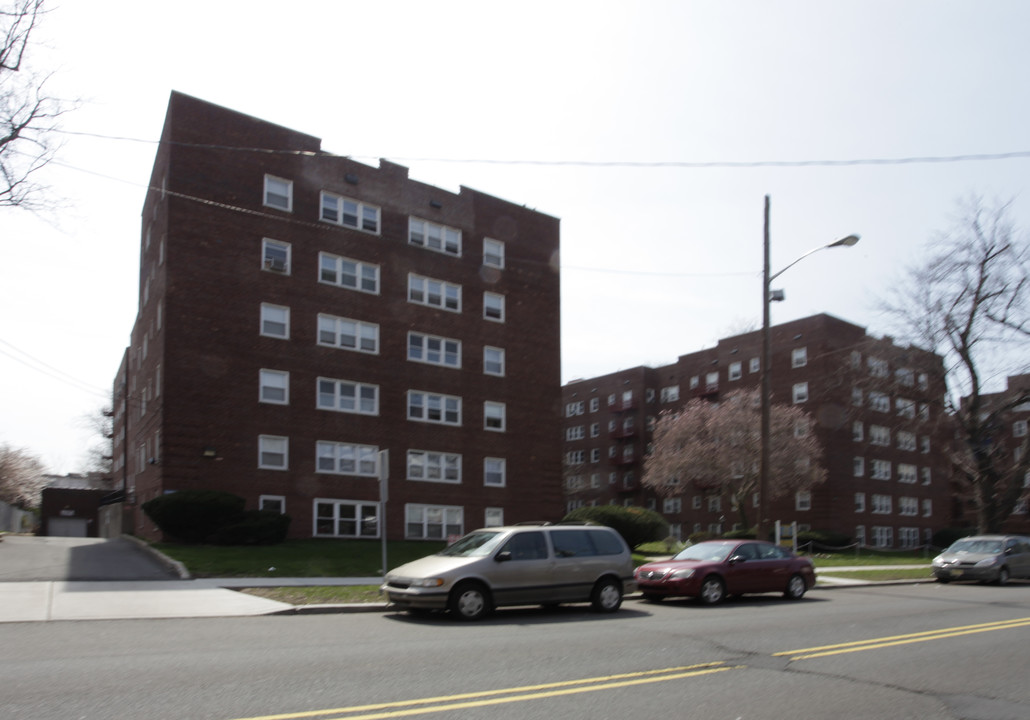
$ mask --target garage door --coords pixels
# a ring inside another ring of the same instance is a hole
[[[49,536],[74,537],[87,537],[87,519],[81,518],[51,517],[49,520],[47,530]]]

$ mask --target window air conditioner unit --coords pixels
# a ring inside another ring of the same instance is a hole
[[[280,258],[265,258],[265,268],[278,272],[285,272],[286,268],[286,261]]]

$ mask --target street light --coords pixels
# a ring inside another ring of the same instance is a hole
[[[765,538],[765,513],[767,509],[767,489],[770,460],[770,408],[771,398],[770,381],[771,375],[770,306],[772,301],[782,301],[784,297],[782,291],[772,291],[770,285],[773,280],[805,258],[819,251],[837,247],[851,247],[858,243],[860,236],[852,234],[829,244],[817,247],[805,253],[774,274],[770,274],[770,197],[766,194],[764,210],[764,231],[763,294],[763,307],[761,381],[760,399],[761,403],[760,457],[756,537],[761,540]]]

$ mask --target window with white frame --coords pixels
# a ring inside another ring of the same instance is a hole
[[[912,387],[916,385],[915,372],[909,368],[898,368],[895,372],[896,381],[901,385],[907,387]]]
[[[884,494],[873,494],[872,499],[872,514],[891,514],[892,510],[892,496]]]
[[[933,516],[932,508],[932,499],[924,499],[921,501],[922,509],[922,515],[925,519]]]
[[[590,437],[593,438],[599,437],[600,433],[600,423],[592,423],[590,426]]]
[[[483,243],[483,265],[500,269],[505,268],[505,245],[503,242],[489,238],[484,238]]]
[[[661,403],[678,402],[680,395],[678,385],[661,388],[659,397]]]
[[[461,474],[462,458],[461,454],[418,450],[407,450],[407,479],[414,481],[436,482],[457,484],[461,482]]]
[[[682,500],[678,497],[673,498],[665,498],[663,501],[663,507],[662,512],[666,514],[679,514],[682,509]]]
[[[590,451],[590,459],[591,463],[596,463],[600,462],[601,456],[601,452],[600,448],[592,448]]]
[[[898,431],[896,436],[897,448],[904,451],[915,451],[917,444],[916,436],[914,433],[906,431]]]
[[[854,513],[864,513],[866,509],[866,496],[864,492],[856,492],[854,495]]]
[[[885,447],[889,447],[891,442],[891,431],[888,427],[876,425],[871,425],[870,428],[869,440],[872,445]]]
[[[407,392],[408,419],[413,421],[451,425],[461,425],[461,398],[459,397],[411,390]]]
[[[261,322],[259,331],[262,336],[284,339],[290,339],[290,308],[266,303],[262,303],[260,307]]]
[[[920,469],[920,474],[922,485],[926,486],[931,484],[932,480],[932,472],[930,467],[924,467]]]
[[[869,357],[867,361],[870,375],[874,377],[885,378],[889,375],[889,367],[887,361],[879,358]]]
[[[872,410],[885,413],[890,411],[890,399],[888,395],[882,392],[874,391],[870,391],[868,395],[869,406]]]
[[[909,549],[918,547],[920,543],[919,536],[919,529],[911,527],[900,527],[898,533],[899,543],[899,547],[905,549]]]
[[[379,477],[379,448],[375,446],[347,443],[324,441],[317,441],[316,446],[316,471],[321,473],[373,477]]]
[[[897,398],[895,406],[897,416],[909,419],[914,419],[916,412],[916,404],[914,400],[903,398]]]
[[[858,387],[853,387],[852,392],[852,405],[860,408],[863,404],[863,390]]]
[[[378,415],[379,386],[347,380],[324,378],[319,377],[317,381],[317,407],[323,410],[368,415]]]
[[[319,537],[371,538],[379,537],[379,503],[343,500],[315,499],[314,536]]]
[[[459,340],[412,332],[408,332],[408,350],[407,359],[411,361],[454,368],[461,368],[461,344]]]
[[[810,511],[812,506],[811,491],[797,491],[795,498],[795,507],[796,511]]]
[[[903,463],[899,463],[897,467],[898,475],[898,482],[904,484],[916,484],[918,479],[918,470],[916,465]]]
[[[1023,437],[1027,436],[1028,424],[1027,420],[1018,420],[1013,422],[1012,431],[1012,435],[1015,437]]]
[[[852,433],[853,441],[860,442],[864,440],[864,425],[862,421],[853,421],[852,426]]]
[[[931,442],[929,436],[920,436],[920,451],[922,454],[926,454],[930,453],[931,447]]]
[[[793,384],[792,393],[792,400],[794,404],[799,404],[807,402],[809,396],[808,393],[808,382]]]
[[[856,477],[860,477],[864,476],[865,472],[865,458],[860,456],[853,457],[853,475]]]
[[[505,296],[500,294],[488,292],[483,292],[483,318],[501,323],[505,321]]]
[[[484,512],[484,527],[499,527],[504,526],[504,513],[503,508],[486,508]]]
[[[319,282],[345,288],[378,295],[380,288],[380,265],[364,262],[328,253],[322,252],[319,255]]]
[[[600,399],[596,397],[590,399],[590,405],[589,403],[590,412],[597,412],[599,409],[599,405]]]
[[[486,401],[483,406],[484,410],[484,429],[501,432],[506,431],[506,404],[500,402]]]
[[[442,506],[415,504],[407,504],[405,508],[405,537],[409,539],[444,540],[450,537],[458,537],[464,534],[463,508],[456,506]]]
[[[288,437],[264,435],[260,435],[258,441],[259,458],[258,467],[262,469],[284,470],[288,469],[288,448],[289,442]]]
[[[703,496],[696,495],[692,496],[691,505],[693,510],[701,510],[703,502]]]
[[[742,363],[739,361],[729,363],[728,370],[728,374],[727,376],[729,381],[733,381],[740,380],[742,376]]]
[[[890,480],[892,465],[889,460],[875,459],[872,462],[872,467],[871,478],[878,480]]]
[[[856,543],[863,546],[866,542],[866,529],[864,525],[856,526],[854,535]]]
[[[285,274],[289,274],[291,266],[291,244],[265,238],[262,240],[262,269],[268,271]]]
[[[379,207],[328,192],[322,190],[321,201],[320,220],[379,235],[380,227],[381,211]]]
[[[285,514],[285,496],[277,495],[261,495],[259,498],[259,510],[275,512],[281,514]]]
[[[749,373],[756,373],[760,371],[761,366],[761,362],[759,357],[752,357],[749,361]]]
[[[807,347],[800,347],[792,349],[791,358],[791,367],[796,368],[805,367],[807,364]]]
[[[379,354],[379,325],[352,319],[323,314],[319,314],[317,319],[318,331],[317,341],[318,345],[371,354]]]
[[[264,195],[263,203],[266,207],[270,207],[288,212],[292,212],[293,189],[293,182],[288,180],[269,175],[265,175],[264,180]]]
[[[505,350],[502,348],[488,346],[484,346],[483,353],[483,372],[485,374],[503,377],[506,371],[505,364]]]
[[[566,404],[566,417],[571,417],[584,414],[584,403],[581,401],[574,401]]]
[[[460,230],[412,217],[409,220],[409,244],[426,248],[438,252],[455,256],[461,256],[462,252],[461,244],[462,239]]]
[[[408,274],[408,300],[411,302],[454,312],[461,312],[462,286],[414,274]]]
[[[721,498],[717,496],[712,496],[708,498],[708,512],[721,512],[722,508],[721,503]]]
[[[902,516],[917,516],[919,512],[919,502],[917,498],[904,496],[899,498],[898,502],[899,508],[898,514]]]
[[[485,457],[484,460],[484,485],[494,487],[504,487],[506,484],[506,460],[502,458]]]
[[[259,402],[284,405],[289,405],[289,372],[263,369],[259,373]]]
[[[574,426],[566,428],[565,437],[566,441],[573,441],[583,439],[585,436],[585,430],[583,425]]]

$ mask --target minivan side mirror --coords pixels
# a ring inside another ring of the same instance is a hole
[[[512,560],[512,553],[509,551],[504,551],[498,553],[494,558],[496,562],[504,562]]]

